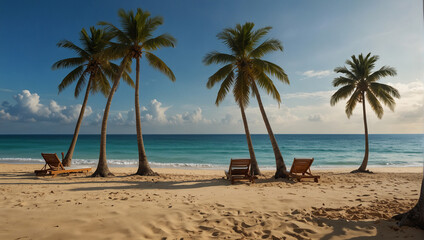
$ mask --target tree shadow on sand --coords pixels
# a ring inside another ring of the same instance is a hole
[[[333,229],[332,231],[320,238],[321,240],[340,239],[360,240],[373,239],[380,239],[384,240],[389,239],[402,239],[406,238],[415,239],[424,239],[424,231],[420,229],[407,227],[398,227],[394,220],[373,220],[351,221],[343,219],[333,220],[335,219],[319,218],[314,218],[314,222],[321,226],[327,226]],[[346,236],[351,236],[349,238]]]

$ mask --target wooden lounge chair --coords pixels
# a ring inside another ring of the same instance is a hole
[[[61,162],[56,154],[57,153],[41,153],[46,163],[42,169],[40,170],[35,170],[34,173],[38,176],[52,175],[54,177],[59,174],[66,173],[87,173],[92,170],[90,169],[92,168],[71,169],[65,169]]]
[[[231,159],[229,170],[224,172],[226,173],[227,179],[231,180],[231,184],[235,184],[234,183],[235,180],[247,180],[253,182],[254,182],[254,178],[252,176],[250,172],[251,171],[250,164],[250,159]]]
[[[290,172],[291,178],[295,178],[299,181],[303,178],[313,178],[314,182],[318,182],[319,177],[321,176],[312,175],[310,168],[313,162],[314,158],[308,159],[302,159],[294,158],[293,164],[292,164]]]

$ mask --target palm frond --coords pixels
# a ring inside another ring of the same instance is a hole
[[[260,28],[252,33],[251,38],[252,38],[252,42],[255,44],[263,37],[273,28],[269,26],[262,28]]]
[[[367,81],[371,82],[375,82],[379,80],[384,77],[391,76],[395,76],[397,73],[395,69],[395,68],[387,66],[383,66],[378,70],[374,72],[370,75],[367,77]]]
[[[361,92],[358,90],[356,90],[351,96],[347,102],[345,107],[345,111],[349,119],[353,112],[353,111],[356,106],[356,104],[360,101],[361,97]]]
[[[207,88],[212,88],[215,84],[228,76],[233,70],[233,64],[229,64],[221,68],[214,74],[210,77],[209,78],[207,84]]]
[[[354,85],[355,83],[355,81],[349,78],[344,77],[340,76],[340,77],[335,78],[332,83],[334,87],[336,87],[340,85]]]
[[[400,94],[399,94],[398,90],[388,85],[374,82],[369,85],[369,87],[370,91],[387,106],[388,106],[391,111],[394,111],[394,109],[396,105],[394,98],[394,97],[399,98],[400,98]]]
[[[98,25],[104,26],[106,31],[108,31],[112,36],[117,38],[120,43],[122,43],[131,44],[131,40],[127,37],[127,34],[126,34],[117,27],[110,23],[102,21],[98,22]]]
[[[66,40],[63,40],[59,42],[58,41],[57,46],[60,47],[67,48],[72,50],[74,51],[80,56],[84,58],[89,59],[90,55],[89,53],[88,53],[83,49],[79,47],[70,41]]]
[[[219,64],[226,64],[233,63],[236,61],[236,57],[233,56],[229,54],[221,53],[214,51],[209,53],[204,57],[203,62],[204,64],[209,65],[214,63]]]
[[[82,75],[85,75],[83,74],[84,70],[84,66],[80,66],[76,68],[68,74],[67,75],[62,81],[59,85],[58,87],[59,93],[64,89],[71,84],[78,78]]]
[[[228,93],[230,89],[233,84],[234,80],[234,71],[231,71],[226,77],[222,83],[218,92],[217,97],[215,103],[218,106],[224,99]]]
[[[274,76],[282,82],[288,84],[290,84],[290,82],[287,75],[283,69],[279,66],[271,62],[266,61],[261,59],[254,58],[252,61],[254,68],[260,70],[260,72],[264,72],[273,76]]]
[[[273,98],[273,99],[277,100],[278,104],[282,103],[281,102],[281,98],[279,93],[272,80],[264,73],[263,73],[257,78],[257,82],[259,86],[267,92],[267,94],[272,96]]]
[[[277,50],[283,51],[283,47],[280,41],[276,39],[270,39],[265,41],[257,47],[252,51],[250,52],[249,56],[253,58],[260,58],[267,54],[268,53],[274,51],[279,51]]]
[[[358,77],[344,66],[342,67],[336,67],[334,70],[334,72],[339,73],[345,74],[346,78],[348,78],[354,80],[358,79]]]
[[[152,33],[153,32],[164,22],[163,17],[159,16],[156,16],[151,18],[148,17],[151,15],[147,16],[146,20],[144,20],[144,24],[139,24],[137,25],[142,26],[140,30],[140,42],[144,42],[147,39],[151,37]]]
[[[238,74],[237,74],[235,83],[234,84],[233,92],[235,99],[235,100],[240,106],[247,107],[249,103],[250,89],[252,79],[249,78],[248,72],[241,70],[242,71],[239,70]]]
[[[108,80],[107,79],[105,72],[101,71],[98,71],[92,79],[92,84],[91,91],[93,94],[99,92],[100,92],[106,97],[108,96],[111,88]]]
[[[333,106],[338,102],[343,99],[345,99],[355,90],[355,86],[353,85],[347,85],[337,90],[331,97],[330,102],[331,106]]]
[[[176,39],[175,38],[168,34],[162,34],[160,36],[146,40],[143,44],[143,48],[147,50],[147,51],[156,50],[162,47],[174,47],[176,43]]]
[[[149,63],[149,65],[163,73],[172,81],[176,81],[174,80],[176,79],[172,71],[160,58],[153,54],[149,52],[145,52],[145,55]]]
[[[86,85],[86,81],[85,74],[81,74],[81,75],[78,81],[77,82],[75,89],[74,96],[77,97],[78,97],[81,91],[84,87]],[[91,77],[90,75],[90,79],[91,81]]]
[[[375,82],[373,82],[369,85],[373,91],[374,92],[375,92],[377,96],[378,96],[380,92],[384,92],[396,98],[400,98],[401,97],[399,91],[393,87],[389,85]]]
[[[368,102],[373,110],[376,114],[379,119],[381,119],[384,113],[384,110],[381,104],[376,97],[372,92],[368,91],[366,95]]]
[[[52,69],[54,70],[62,68],[67,68],[79,66],[83,64],[87,61],[87,59],[80,57],[76,57],[72,58],[69,58],[60,60],[56,62],[52,65]]]

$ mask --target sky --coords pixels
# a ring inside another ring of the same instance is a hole
[[[96,26],[99,21],[107,21],[119,26],[118,9],[135,10],[141,8],[164,18],[164,24],[156,30],[155,35],[169,33],[177,39],[176,48],[164,48],[154,52],[174,71],[177,80],[173,82],[147,64],[145,58],[141,60],[140,100],[143,134],[177,134],[244,133],[240,111],[230,93],[219,107],[214,104],[218,88],[206,89],[207,78],[222,66],[218,65],[205,66],[201,61],[207,53],[213,51],[229,52],[215,36],[226,27],[234,27],[237,23],[255,22],[255,29],[268,26],[273,27],[266,38],[276,38],[282,42],[285,51],[268,54],[263,58],[281,66],[288,74],[290,85],[284,84],[273,78],[282,100],[280,105],[262,90],[261,94],[264,106],[274,132],[278,134],[325,134],[364,133],[361,107],[357,107],[349,120],[344,112],[345,100],[334,106],[330,106],[330,97],[336,90],[331,83],[337,75],[333,70],[354,55],[371,53],[380,56],[376,69],[386,65],[396,68],[398,76],[383,78],[381,82],[396,87],[402,94],[393,113],[387,107],[381,120],[367,107],[369,132],[373,134],[386,133],[424,133],[424,125],[423,10],[422,1],[371,0],[343,1],[336,0],[304,1],[199,0],[117,1],[12,1],[2,0],[0,7],[0,134],[72,134],[83,100],[83,93],[76,99],[74,95],[75,84],[58,94],[58,85],[71,69],[52,70],[51,66],[55,61],[74,56],[73,51],[55,46],[60,40],[67,39],[79,45],[79,33],[81,29]],[[108,134],[135,134],[134,90],[122,81],[113,99],[108,124]],[[90,96],[80,133],[87,134],[99,134],[106,98],[99,94]],[[246,112],[251,133],[262,134],[266,131],[256,100],[252,98]],[[135,70],[131,75],[135,80]]]

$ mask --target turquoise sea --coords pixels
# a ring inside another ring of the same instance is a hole
[[[153,167],[206,168],[227,168],[230,158],[249,158],[245,135],[232,134],[230,135],[145,135],[144,138],[148,159]],[[364,152],[364,136],[359,134],[298,134],[278,134],[276,138],[287,165],[291,165],[294,157],[315,158],[314,167],[360,166]],[[382,166],[423,166],[423,156],[424,134],[374,134],[369,136],[370,142],[370,152],[369,165]],[[57,153],[59,157],[61,152],[66,152],[73,135],[0,135],[0,163],[42,163],[41,152]],[[129,166],[136,165],[138,160],[136,140],[136,135],[107,135],[107,155],[108,163],[113,166]],[[73,163],[77,165],[96,165],[99,153],[100,135],[80,135],[75,150]],[[274,168],[275,164],[274,156],[268,135],[264,134],[254,134],[252,139],[257,159],[261,168]]]

